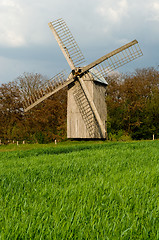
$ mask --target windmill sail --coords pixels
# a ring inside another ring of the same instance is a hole
[[[47,82],[47,86],[46,84],[43,88],[39,89],[32,94],[29,98],[25,99],[24,106],[24,111],[26,112],[34,107],[45,100],[46,99],[51,96],[58,91],[65,87],[69,84],[75,80],[71,77],[66,78],[66,73],[63,71],[56,75]]]
[[[66,59],[72,70],[81,65],[85,60],[83,55],[72,34],[66,24],[63,19],[59,19],[55,21],[49,23],[49,26],[53,33]]]
[[[82,69],[82,73],[91,69],[94,68],[96,69],[100,77],[101,73],[102,75],[102,76],[106,77],[108,73],[131,61],[143,55],[143,54],[140,48],[137,40],[135,40],[107,54],[95,61],[88,65]]]

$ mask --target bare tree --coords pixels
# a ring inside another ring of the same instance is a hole
[[[36,91],[40,88],[41,88],[45,85],[47,81],[47,77],[46,77],[41,74],[35,73],[23,73],[23,75],[19,76],[15,81],[15,83],[19,89],[20,90],[22,99],[24,99],[24,97],[28,97],[30,96]]]

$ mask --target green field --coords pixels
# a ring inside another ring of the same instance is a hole
[[[154,239],[159,239],[159,141],[147,141],[123,143],[122,142],[110,143],[103,142],[95,143],[66,143],[55,145],[50,145],[0,146],[0,240],[29,239],[59,239],[57,240],[66,239],[111,239],[133,239],[137,240]]]

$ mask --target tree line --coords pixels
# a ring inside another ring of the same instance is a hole
[[[47,99],[43,102],[28,112],[24,113],[23,105],[24,97],[34,94],[34,91],[41,87],[43,87],[48,79],[40,74],[24,73],[24,74],[16,79],[16,80],[6,84],[2,84],[0,87],[0,138],[4,142],[8,140],[16,140],[20,141],[24,140],[27,142],[34,142],[45,143],[53,141],[55,139],[66,139],[67,99],[67,93],[66,89],[62,89],[61,91]]]
[[[40,74],[24,73],[15,80],[5,84],[1,84],[0,89],[0,138],[2,141],[13,140],[44,143],[50,142],[55,139],[66,140],[67,122],[67,88],[63,89],[32,109],[28,112],[24,114],[23,103],[24,97],[34,93],[37,88],[43,87],[47,81],[47,77]],[[151,139],[153,134],[157,137],[159,137],[159,71],[154,68],[147,68],[143,69],[137,69],[133,74],[120,74],[116,72],[113,73],[107,77],[107,83],[108,81],[106,100],[108,113],[108,120],[107,124],[108,138],[110,139],[114,136],[119,137],[123,135],[128,136],[134,139]]]
[[[119,135],[123,133],[130,136],[134,139],[152,139],[153,133],[157,137],[159,137],[159,71],[154,68],[146,68],[142,69],[137,69],[134,73],[127,75],[123,75],[117,74],[113,76],[109,76],[107,80],[108,81],[107,96],[106,98],[108,111],[108,136],[110,132],[111,133],[121,136]]]

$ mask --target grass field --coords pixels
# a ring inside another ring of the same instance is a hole
[[[37,145],[15,146],[0,146],[0,240],[29,239],[59,239],[90,239],[108,239],[112,240],[121,239],[133,239],[137,240],[142,239],[159,239],[159,141],[147,141],[124,143],[107,143],[103,142],[97,143],[65,143],[56,145]]]

